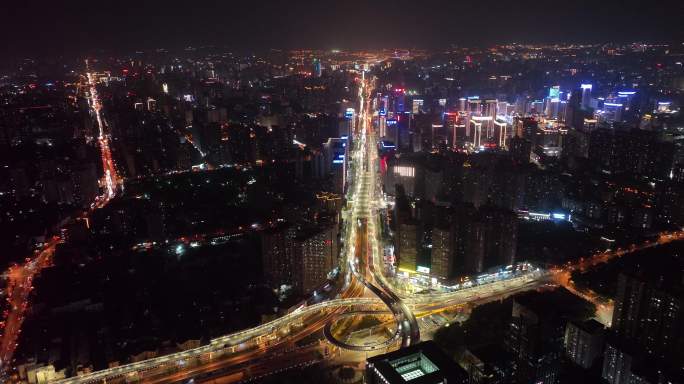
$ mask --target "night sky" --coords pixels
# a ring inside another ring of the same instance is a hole
[[[242,1],[116,0],[87,2],[80,0],[3,0],[0,15],[0,53],[10,54],[80,52],[96,49],[119,49],[123,50],[207,44],[225,45],[237,49],[297,48],[302,47],[343,49],[389,47],[447,47],[451,44],[474,46],[505,42],[529,42],[680,41],[683,37],[684,0],[656,0],[644,1],[622,0],[505,0],[372,0],[360,1],[262,0]]]

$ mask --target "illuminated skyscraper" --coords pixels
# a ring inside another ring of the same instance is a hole
[[[684,355],[684,297],[682,273],[682,264],[678,256],[668,255],[667,250],[662,250],[663,254],[657,263],[641,264],[639,268],[619,275],[610,336],[605,350],[602,377],[612,384],[635,383],[679,383],[683,379]]]
[[[315,77],[321,77],[322,75],[322,65],[319,59],[315,58],[313,61],[312,75]]]
[[[681,333],[684,329],[684,297],[681,293],[682,281],[674,278],[658,276],[652,277],[644,277],[637,274],[623,274],[618,277],[617,294],[613,316],[612,327],[616,334],[626,339],[632,339],[644,347],[649,354],[661,357],[667,357],[684,347],[684,337]]]
[[[528,113],[533,114],[540,114],[544,112],[544,101],[542,100],[534,100],[529,104],[529,108]]]
[[[549,93],[549,99],[559,99],[560,97],[560,86],[557,85],[550,88]]]
[[[326,281],[328,273],[333,269],[337,262],[337,225],[333,225],[328,228],[317,228],[307,233],[301,233],[294,240],[294,260],[296,264],[296,286],[300,292],[311,292]]]
[[[496,117],[497,113],[497,108],[498,102],[499,101],[490,99],[491,100],[485,100],[483,107],[482,115],[485,116],[492,117],[493,120]]]
[[[548,98],[546,101],[546,106],[545,113],[546,117],[552,119],[556,119],[559,117],[560,105],[560,99],[556,98]]]
[[[475,115],[480,115],[482,112],[482,103],[478,96],[468,97],[468,112]]]
[[[293,269],[294,259],[292,243],[296,233],[295,227],[287,225],[282,225],[278,227],[266,230],[261,233],[261,245],[262,263],[265,276],[267,283],[273,288],[278,288],[282,285],[294,286],[295,282],[295,273]]]
[[[581,101],[581,105],[583,109],[588,109],[590,106],[592,89],[592,85],[590,84],[582,84],[581,87],[582,92]]]
[[[399,224],[398,232],[397,236],[398,240],[396,248],[398,255],[398,269],[403,272],[410,273],[414,273],[417,267],[418,245],[417,232],[418,228],[416,223],[412,221],[407,221],[409,222]]]
[[[424,104],[424,100],[420,99],[413,99],[412,104],[412,112],[413,114],[417,114],[421,112]]]
[[[622,119],[622,114],[624,110],[624,106],[622,103],[606,102],[603,105],[603,110],[599,117],[599,121],[604,121],[609,123],[620,122]]]
[[[509,136],[508,123],[504,121],[494,120],[493,123],[494,124],[493,137],[494,141],[499,148],[506,148],[507,140]]]
[[[396,114],[400,114],[404,112],[405,110],[405,90],[402,88],[398,88],[394,90],[393,100],[394,100],[393,106],[393,110],[392,111]]]
[[[566,355],[576,364],[585,369],[589,369],[592,365],[596,358],[600,355],[603,348],[603,338],[604,328],[602,324],[593,319],[584,322],[576,321],[569,321],[565,329],[564,346]]]
[[[453,271],[454,255],[452,231],[448,225],[444,227],[436,227],[432,229],[431,268],[430,274],[441,279],[448,279],[452,277]]]
[[[378,121],[378,129],[380,138],[384,138],[387,134],[387,121],[386,116],[379,116]]]
[[[470,123],[470,131],[472,134],[472,144],[475,148],[479,148],[482,144],[482,125],[481,121],[471,118]],[[476,118],[478,116],[473,116]]]
[[[459,112],[463,112],[466,111],[466,103],[467,99],[465,98],[459,98],[458,110]]]
[[[448,136],[448,143],[451,148],[456,148],[457,142],[457,125],[459,118],[458,113],[444,113],[444,124],[446,133]]]

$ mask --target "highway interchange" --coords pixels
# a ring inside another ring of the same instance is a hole
[[[379,208],[382,204],[380,183],[377,167],[377,140],[373,126],[374,112],[371,107],[372,81],[364,76],[361,80],[359,90],[359,112],[357,116],[357,128],[349,152],[350,160],[347,202],[344,218],[341,284],[335,296],[316,304],[302,305],[277,319],[259,326],[213,339],[210,343],[201,347],[59,380],[59,384],[111,383],[126,382],[155,383],[203,382],[210,383],[226,383],[250,379],[332,358],[331,349],[339,348],[363,351],[374,350],[383,351],[413,344],[420,340],[420,327],[416,317],[426,316],[468,304],[472,305],[501,298],[522,291],[536,288],[554,281],[562,286],[565,280],[556,278],[576,269],[586,268],[643,247],[599,254],[572,264],[548,270],[533,270],[526,274],[454,291],[417,295],[399,294],[383,275],[381,235],[379,231]],[[388,311],[394,316],[396,334],[386,342],[368,345],[350,345],[334,338],[329,331],[324,332],[337,318],[355,313],[362,313]],[[108,150],[108,136],[101,131],[99,139],[103,149],[103,164],[107,172],[105,176],[106,195],[102,200],[102,205],[113,196],[116,186],[121,183]],[[88,74],[91,100],[100,128],[107,126],[102,121],[92,75]],[[682,238],[682,233],[662,235],[660,240],[643,246],[647,247]],[[318,339],[303,346],[297,344],[313,335],[318,335]],[[24,302],[24,295],[19,295],[19,301]]]
[[[269,323],[214,339],[207,345],[201,347],[90,373],[57,381],[62,384],[129,382],[160,383],[182,382],[193,378],[211,380],[224,377],[223,383],[230,379],[241,380],[246,370],[252,378],[255,371],[262,372],[264,368],[258,366],[257,361],[268,361],[267,365],[274,365],[269,356],[278,356],[284,350],[296,350],[296,342],[310,335],[318,333],[342,314],[372,310],[389,310],[394,316],[397,330],[396,337],[378,345],[350,346],[333,339],[321,340],[317,345],[324,357],[329,350],[328,345],[358,350],[386,349],[409,345],[420,340],[420,329],[414,313],[428,314],[490,297],[496,297],[521,289],[531,289],[545,281],[542,274],[488,284],[434,296],[401,297],[393,291],[382,273],[378,210],[381,194],[377,172],[377,150],[370,99],[372,82],[364,77],[359,88],[359,109],[356,134],[353,138],[353,147],[350,151],[349,206],[345,218],[343,259],[345,265],[343,276],[345,283],[336,296],[320,303],[301,307]],[[306,363],[292,357],[292,353],[287,354],[292,367]]]

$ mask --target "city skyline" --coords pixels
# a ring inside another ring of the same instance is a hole
[[[86,3],[78,0],[68,4],[11,4],[10,19],[0,29],[11,34],[0,65],[0,380],[10,384],[301,384],[344,383],[366,384],[684,384],[684,44],[677,3],[616,2],[554,4],[447,1],[303,2],[203,2]]]

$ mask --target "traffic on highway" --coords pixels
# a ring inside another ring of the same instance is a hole
[[[663,234],[658,241],[627,249],[601,253],[577,262],[545,270],[525,263],[524,267],[512,266],[499,272],[473,278],[457,286],[418,293],[410,292],[397,286],[394,279],[386,275],[383,255],[384,241],[381,232],[381,211],[386,205],[380,183],[378,160],[377,111],[373,111],[371,96],[374,91],[374,79],[361,71],[358,94],[359,109],[350,147],[347,151],[345,185],[347,206],[343,213],[341,262],[334,280],[327,284],[327,291],[317,291],[279,318],[252,328],[215,338],[204,346],[56,381],[60,384],[108,383],[117,381],[151,383],[172,383],[185,381],[226,383],[264,376],[276,371],[309,364],[332,356],[330,348],[357,351],[381,351],[409,346],[421,341],[421,328],[444,324],[432,320],[418,321],[424,317],[466,304],[478,304],[551,283],[570,287],[569,274],[574,270],[585,269],[631,252],[682,238],[684,233]],[[8,317],[5,334],[0,345],[0,364],[10,360],[26,308],[32,280],[42,267],[49,265],[51,255],[60,239],[54,238],[34,258],[10,272],[10,300],[14,310]],[[393,336],[378,342],[354,344],[336,338],[332,329],[340,317],[366,316],[370,313],[391,314]],[[89,71],[86,75],[90,104],[98,124],[104,174],[102,184],[104,192],[92,209],[103,207],[124,185],[110,154],[109,139],[96,88],[96,75]],[[297,346],[298,342],[313,335],[317,343]]]

